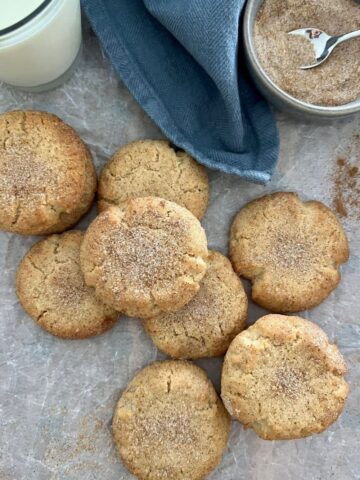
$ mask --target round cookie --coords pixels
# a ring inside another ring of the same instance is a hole
[[[340,224],[333,213],[322,203],[315,201],[302,202],[295,193],[279,192],[252,201],[240,210],[233,223],[230,236],[230,258],[236,272],[252,281],[252,297],[255,302],[271,311],[282,313],[299,311],[311,308],[322,302],[340,282],[339,266],[348,259],[349,253],[347,238]]]
[[[93,290],[85,285],[80,266],[80,247],[83,237],[83,233],[79,231],[70,231],[60,235],[53,235],[35,244],[25,255],[18,268],[16,282],[16,291],[21,304],[30,316],[45,330],[52,334],[63,338],[76,339],[84,338],[100,334],[110,329],[114,324],[118,316],[117,312],[97,299]]]
[[[199,290],[201,281],[206,272],[207,242],[205,233],[198,220],[186,209],[176,204],[157,197],[145,197],[130,200],[120,207],[110,207],[99,215],[88,228],[81,249],[81,263],[86,283],[96,289],[96,294],[106,303],[125,314],[141,318],[147,318],[157,315],[163,311],[175,311],[181,308],[193,298]]]
[[[26,235],[41,235],[61,232],[73,225],[88,211],[94,198],[96,187],[96,176],[90,152],[73,129],[56,116],[45,112],[29,111],[12,111],[0,115],[0,229]]]
[[[98,205],[100,212],[110,205],[120,205],[132,198],[148,196],[157,196],[174,202],[190,210],[199,220],[204,216],[208,202],[208,179],[205,169],[197,163],[184,151],[174,149],[168,141],[154,140],[140,140],[128,144],[119,149],[105,166],[99,180],[98,196],[99,200]]]
[[[169,356],[176,358],[195,358],[221,356],[225,353],[230,343],[237,334],[244,329],[247,315],[248,302],[241,281],[233,270],[228,259],[218,252],[210,250],[207,271],[201,283],[199,293],[184,307],[176,312],[163,313],[158,316],[144,321],[145,328],[157,347]]]
[[[138,373],[129,384],[117,404],[113,420],[113,434],[120,456],[130,471],[141,480],[202,480],[217,466],[227,445],[230,427],[229,417],[213,386],[202,369],[188,362],[171,360],[151,364]]]
[[[253,326],[242,332],[233,340],[225,357],[222,374],[221,396],[227,409],[231,415],[244,424],[244,428],[252,428],[261,438],[269,440],[302,438],[315,433],[320,433],[336,420],[343,408],[348,392],[348,385],[343,377],[346,370],[345,361],[335,345],[330,343],[326,335],[318,326],[311,322],[298,317],[271,314],[261,318]]]

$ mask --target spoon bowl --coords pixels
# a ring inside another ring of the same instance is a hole
[[[315,56],[315,63],[308,65],[299,66],[301,70],[310,69],[318,66],[327,60],[330,55],[336,46],[350,39],[360,36],[360,30],[347,33],[343,35],[333,36],[328,35],[327,33],[317,28],[307,27],[288,32],[289,35],[297,35],[307,39],[313,45]]]

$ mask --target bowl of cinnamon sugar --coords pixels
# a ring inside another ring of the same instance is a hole
[[[287,34],[292,30],[308,27],[321,29],[331,35],[338,35],[360,29],[360,3],[356,0],[248,0],[245,11],[243,30],[245,49],[250,72],[260,91],[276,107],[303,118],[329,120],[354,114],[360,111],[360,37],[345,42],[337,47],[327,61],[315,68],[303,70],[299,66],[314,63],[314,50],[309,41],[303,37]]]

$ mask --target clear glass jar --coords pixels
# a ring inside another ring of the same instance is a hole
[[[0,80],[8,84],[28,90],[41,91],[56,87],[68,78],[73,70],[80,52],[81,44],[81,17],[80,0],[44,0],[31,14],[13,25],[0,31]],[[0,2],[0,16],[2,7]]]

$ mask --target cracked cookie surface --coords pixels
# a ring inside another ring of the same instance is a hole
[[[99,298],[116,309],[130,316],[149,318],[163,311],[175,311],[182,307],[192,299],[199,290],[199,285],[206,271],[207,243],[205,232],[194,215],[184,208],[176,204],[157,197],[144,197],[130,200],[120,207],[110,207],[99,215],[90,225],[86,233],[81,249],[81,263],[86,283],[95,288]]]
[[[70,231],[59,235],[53,235],[35,244],[26,254],[20,264],[17,272],[16,285],[17,294],[21,304],[28,314],[45,330],[52,334],[63,338],[76,339],[85,338],[100,334],[110,329],[114,324],[118,316],[116,311],[96,298],[94,290],[85,285],[84,279],[80,267],[80,247],[83,237],[83,232],[77,231]]]
[[[105,166],[100,176],[98,193],[99,201],[98,205],[100,212],[111,205],[120,205],[131,198],[150,196],[157,196],[175,202],[191,211],[199,220],[204,216],[208,202],[208,179],[205,169],[191,158],[188,154],[183,151],[174,149],[168,141],[156,140],[140,140],[128,144],[119,149]]]
[[[343,376],[346,372],[346,364],[341,354],[335,345],[330,343],[322,329],[313,323],[299,317],[270,314],[259,319],[255,324],[239,334],[232,342],[225,357],[222,374],[221,395],[226,408],[231,415],[244,424],[245,428],[252,428],[261,437],[268,440],[301,438],[324,430],[335,421],[343,409],[349,388]]]
[[[90,152],[75,131],[56,116],[45,112],[31,111],[12,111],[0,115],[0,230],[27,235],[40,235],[62,232],[76,223],[90,208],[95,194],[96,184],[96,176]]]
[[[277,192],[252,201],[239,211],[233,223],[230,235],[230,258],[236,273],[252,281],[252,297],[255,302],[271,311],[280,313],[295,312],[311,308],[322,302],[335,288],[340,280],[339,266],[348,260],[349,249],[345,232],[333,213],[322,203],[315,201],[302,202],[295,193]]]
[[[116,407],[113,420],[113,436],[120,455],[129,470],[141,480],[202,480],[215,468],[220,461],[227,444],[230,426],[229,417],[213,386],[202,369],[188,362],[177,360],[169,360],[151,364],[139,372],[127,386]]]
[[[210,250],[207,262],[208,266],[206,273],[200,285],[200,289],[196,296],[184,307],[176,312],[163,313],[158,316],[144,321],[145,328],[157,347],[170,356],[176,358],[195,358],[219,356],[224,354],[233,338],[245,327],[248,302],[242,283],[234,271],[228,259],[218,252]]]

